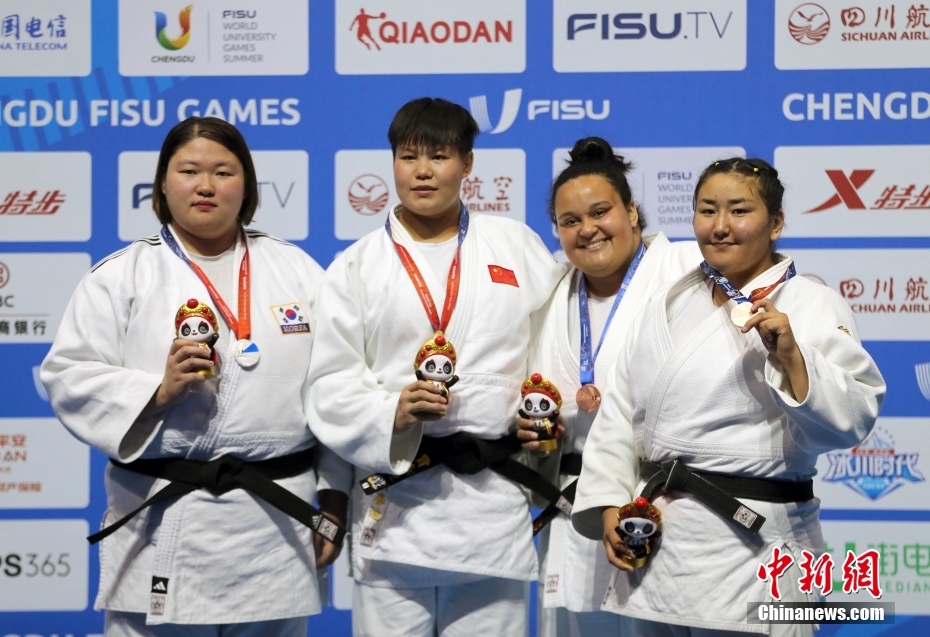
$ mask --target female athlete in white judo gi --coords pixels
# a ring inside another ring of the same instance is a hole
[[[796,274],[792,259],[773,251],[784,225],[783,188],[774,169],[764,160],[735,158],[714,163],[703,172],[696,187],[693,229],[705,262],[653,297],[638,317],[618,360],[598,416],[589,435],[573,513],[574,527],[590,538],[602,538],[609,561],[620,569],[631,570],[619,557],[628,550],[617,534],[617,510],[645,488],[642,481],[653,476],[672,487],[653,490],[653,502],[662,512],[663,534],[647,565],[630,576],[630,587],[610,587],[603,608],[634,618],[634,634],[651,636],[722,635],[751,632],[787,635],[812,635],[811,625],[764,625],[747,623],[747,602],[771,602],[768,583],[756,575],[759,565],[770,560],[776,546],[796,560],[781,579],[782,601],[813,601],[797,587],[802,549],[819,555],[824,549],[812,483],[818,454],[862,442],[875,423],[886,387],[874,362],[859,342],[852,312],[837,292]],[[683,479],[689,470],[721,490],[724,499],[697,496]],[[641,482],[637,488],[637,464],[642,466]]]
[[[388,133],[394,157],[394,179],[400,204],[388,213],[387,225],[353,244],[334,261],[325,274],[318,301],[319,320],[311,366],[311,409],[321,441],[355,466],[359,481],[375,471],[393,477],[413,470],[417,473],[376,493],[366,493],[357,485],[352,495],[352,565],[354,580],[353,624],[356,635],[379,637],[521,635],[526,632],[528,582],[537,579],[537,564],[526,497],[516,484],[486,468],[467,475],[444,466],[412,466],[418,451],[422,438],[440,439],[468,434],[492,442],[515,430],[522,382],[526,377],[531,313],[543,305],[564,271],[532,230],[522,223],[494,215],[469,213],[460,200],[462,181],[471,173],[477,124],[465,108],[440,99],[422,98],[405,104],[394,117]],[[414,375],[426,347],[439,353],[454,345],[454,372],[460,379],[450,390]],[[367,485],[388,482],[380,477]]]
[[[606,381],[637,312],[656,291],[699,263],[702,258],[694,241],[671,243],[661,232],[644,236],[645,218],[634,202],[626,176],[632,164],[615,154],[607,140],[591,136],[575,143],[568,166],[554,181],[550,197],[550,215],[557,228],[562,249],[573,267],[563,278],[547,304],[534,317],[535,330],[530,367],[549,377],[561,390],[564,398],[560,421],[564,428],[558,450],[539,461],[539,468],[563,489],[576,480],[588,434],[597,412],[597,396],[606,386]],[[615,568],[607,561],[600,543],[578,534],[565,514],[559,513],[540,535],[539,630],[540,637],[620,635],[624,621],[617,615],[599,610]],[[520,431],[527,450],[534,451],[536,434],[530,429]]]
[[[216,459],[218,485],[243,465],[265,471],[272,491],[280,496],[280,486],[307,503],[318,496],[322,510],[340,523],[345,519],[346,496],[327,487],[347,480],[338,457],[317,453],[305,410],[315,294],[323,270],[301,249],[263,233],[246,229],[259,203],[256,175],[246,143],[235,127],[215,118],[188,118],[170,131],[159,155],[153,204],[163,228],[161,234],[138,241],[98,263],[76,289],[41,373],[57,416],[75,436],[113,459],[105,472],[108,507],[103,526],[111,526],[170,483],[142,472],[172,462],[199,466]],[[146,508],[103,540],[100,546],[101,576],[96,608],[106,610],[106,636],[305,636],[308,615],[321,611],[315,570],[335,560],[338,548],[260,497],[241,488],[215,493],[196,487]],[[208,335],[219,327],[212,353],[187,336]]]

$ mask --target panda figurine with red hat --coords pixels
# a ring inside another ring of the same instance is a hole
[[[414,367],[417,379],[429,382],[438,387],[443,397],[449,397],[449,389],[458,381],[458,377],[454,374],[456,359],[456,352],[452,345],[441,332],[437,332],[434,337],[427,341],[420,349],[415,360]]]
[[[215,366],[199,370],[197,372],[206,378],[214,378],[219,362],[219,357],[214,347],[219,337],[218,321],[214,312],[209,306],[192,297],[177,310],[175,321],[177,337],[196,342],[210,353],[210,358]]]
[[[653,505],[644,497],[640,496],[618,510],[617,517],[619,524],[616,530],[633,554],[632,558],[621,555],[621,559],[635,568],[640,568],[646,564],[653,549],[653,545],[661,535],[661,514],[658,508]]]
[[[550,452],[558,449],[557,430],[556,422],[562,403],[561,395],[555,385],[537,372],[528,377],[523,383],[521,389],[522,406],[519,411],[520,416],[532,421],[534,430],[537,434],[539,443],[538,450],[544,452]]]

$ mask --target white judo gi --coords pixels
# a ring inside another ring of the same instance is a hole
[[[56,414],[75,437],[122,463],[142,458],[176,457],[207,461],[228,453],[249,461],[281,457],[315,445],[306,415],[307,373],[313,338],[313,303],[323,270],[300,248],[260,232],[247,231],[251,271],[251,339],[260,349],[261,361],[247,370],[234,361],[235,340],[217,312],[221,335],[215,347],[220,357],[219,379],[206,381],[182,403],[132,426],[162,381],[169,349],[175,336],[175,312],[192,297],[216,308],[201,280],[158,236],[140,240],[101,261],[85,276],[73,296],[41,373]],[[304,616],[320,612],[311,530],[241,488],[217,497],[202,489],[146,509],[100,544],[101,583],[94,608],[147,614],[148,624],[230,624]],[[107,509],[104,527],[123,517],[168,483],[110,465],[106,469]],[[346,481],[347,466],[333,456],[324,458],[319,485],[313,471],[277,482],[301,498],[312,502],[317,488]],[[162,608],[150,605],[154,577],[164,578],[168,594]],[[244,251],[241,238],[235,249],[235,273]],[[224,298],[236,315],[237,298]]]
[[[325,273],[318,299],[318,329],[311,369],[310,409],[319,440],[356,467],[357,480],[374,472],[401,474],[409,469],[423,435],[440,437],[463,431],[493,440],[514,431],[531,335],[530,314],[544,304],[566,268],[556,262],[536,234],[524,224],[498,217],[473,214],[461,250],[461,275],[457,304],[444,336],[456,347],[458,384],[453,385],[447,415],[439,421],[423,423],[396,437],[392,430],[401,389],[415,381],[413,362],[420,347],[434,335],[428,317],[390,238],[383,229],[365,236],[339,256]],[[516,484],[487,469],[465,476],[439,465],[367,497],[356,483],[351,499],[353,575],[358,583],[390,588],[412,588],[454,584],[487,576],[527,581],[536,579],[537,564],[526,497]],[[445,295],[446,281],[437,276],[410,235],[392,212],[389,218],[394,239],[408,250],[438,306]]]
[[[803,481],[815,476],[817,455],[831,450],[851,447],[865,438],[874,424],[886,389],[875,363],[859,342],[852,312],[843,299],[831,289],[796,275],[768,296],[778,310],[787,315],[810,377],[808,396],[799,404],[792,396],[785,370],[765,349],[755,328],[744,335],[730,322],[731,301],[714,308],[711,285],[699,267],[656,296],[639,315],[615,369],[599,413],[589,435],[573,513],[574,527],[590,538],[602,537],[601,508],[627,504],[636,493],[637,458],[661,462],[680,459],[693,469],[740,476]],[[646,620],[711,629],[767,633],[769,626],[746,624],[746,603],[770,601],[769,585],[756,576],[759,564],[769,560],[774,546],[789,552],[798,564],[803,548],[819,555],[824,549],[818,517],[819,499],[783,505],[744,499],[745,504],[767,519],[758,537],[741,530],[684,492],[672,492],[653,501],[663,515],[663,536],[648,565],[630,579],[631,588],[610,588],[603,609]],[[786,258],[745,286],[743,293],[777,282],[791,262]],[[780,580],[782,601],[810,601],[799,592],[796,579],[786,575]]]
[[[562,280],[550,300],[533,318],[538,330],[531,351],[531,370],[540,372],[558,387],[564,400],[559,416],[566,430],[558,450],[538,463],[538,468],[554,481],[562,454],[582,454],[595,414],[579,410],[575,400],[576,391],[581,387],[579,376],[579,328],[578,287],[581,272],[573,268]],[[599,611],[610,580],[617,569],[607,561],[602,542],[584,537],[573,529],[569,518],[561,513],[542,532],[540,538],[541,571],[540,576],[541,607],[548,609],[563,608],[576,613]],[[643,237],[648,247],[612,319],[595,362],[595,383],[603,392],[615,361],[626,340],[633,319],[649,298],[669,282],[676,280],[702,260],[695,241],[672,243],[661,233]],[[563,474],[558,476],[558,485],[563,489],[578,477]],[[553,616],[544,612],[541,631],[545,631]],[[600,339],[595,336],[592,350]]]

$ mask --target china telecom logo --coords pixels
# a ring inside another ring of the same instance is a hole
[[[823,478],[825,482],[844,484],[861,495],[875,501],[909,483],[923,482],[925,478],[916,467],[920,453],[896,453],[893,440],[889,433],[882,429],[876,428],[863,442],[848,451],[828,453],[827,458],[830,465]]]
[[[167,50],[172,51],[179,50],[186,46],[190,38],[190,15],[193,7],[193,3],[181,10],[179,17],[179,21],[181,28],[181,33],[179,37],[173,39],[168,37],[167,32],[167,19],[165,14],[161,12],[155,12],[156,20],[156,37],[161,46]]]

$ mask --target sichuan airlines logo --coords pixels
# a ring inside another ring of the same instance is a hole
[[[357,213],[368,216],[378,214],[387,206],[390,193],[387,185],[381,177],[373,174],[364,174],[353,180],[349,187],[348,194],[348,200],[351,207]]]
[[[828,453],[827,458],[830,464],[823,478],[824,482],[843,484],[874,502],[909,483],[925,482],[925,478],[917,468],[919,452],[897,453],[890,433],[877,427],[862,443],[845,452]]]
[[[883,187],[881,194],[874,202],[868,203],[863,199],[859,192],[862,187],[875,173],[875,169],[854,169],[847,175],[843,170],[824,170],[834,189],[834,194],[818,206],[805,211],[805,213],[815,213],[831,209],[842,204],[849,210],[930,210],[930,183],[892,184]]]
[[[801,44],[810,45],[819,43],[828,35],[830,27],[830,19],[828,14],[822,6],[814,3],[805,3],[794,9],[789,17],[788,28],[792,37]]]
[[[926,400],[930,401],[930,362],[926,362],[915,365],[915,373],[920,391],[923,396]]]
[[[481,131],[496,134],[506,131],[512,126],[518,115],[522,97],[522,89],[509,89],[505,93],[501,114],[496,126],[491,124],[487,103],[487,95],[482,95],[469,98],[469,108]]]
[[[170,38],[167,34],[167,19],[165,14],[161,12],[155,12],[156,22],[156,37],[160,45],[165,49],[171,51],[180,50],[186,46],[190,38],[190,15],[192,11],[193,3],[181,10],[179,17],[179,21],[181,29],[181,34],[176,38]]]

